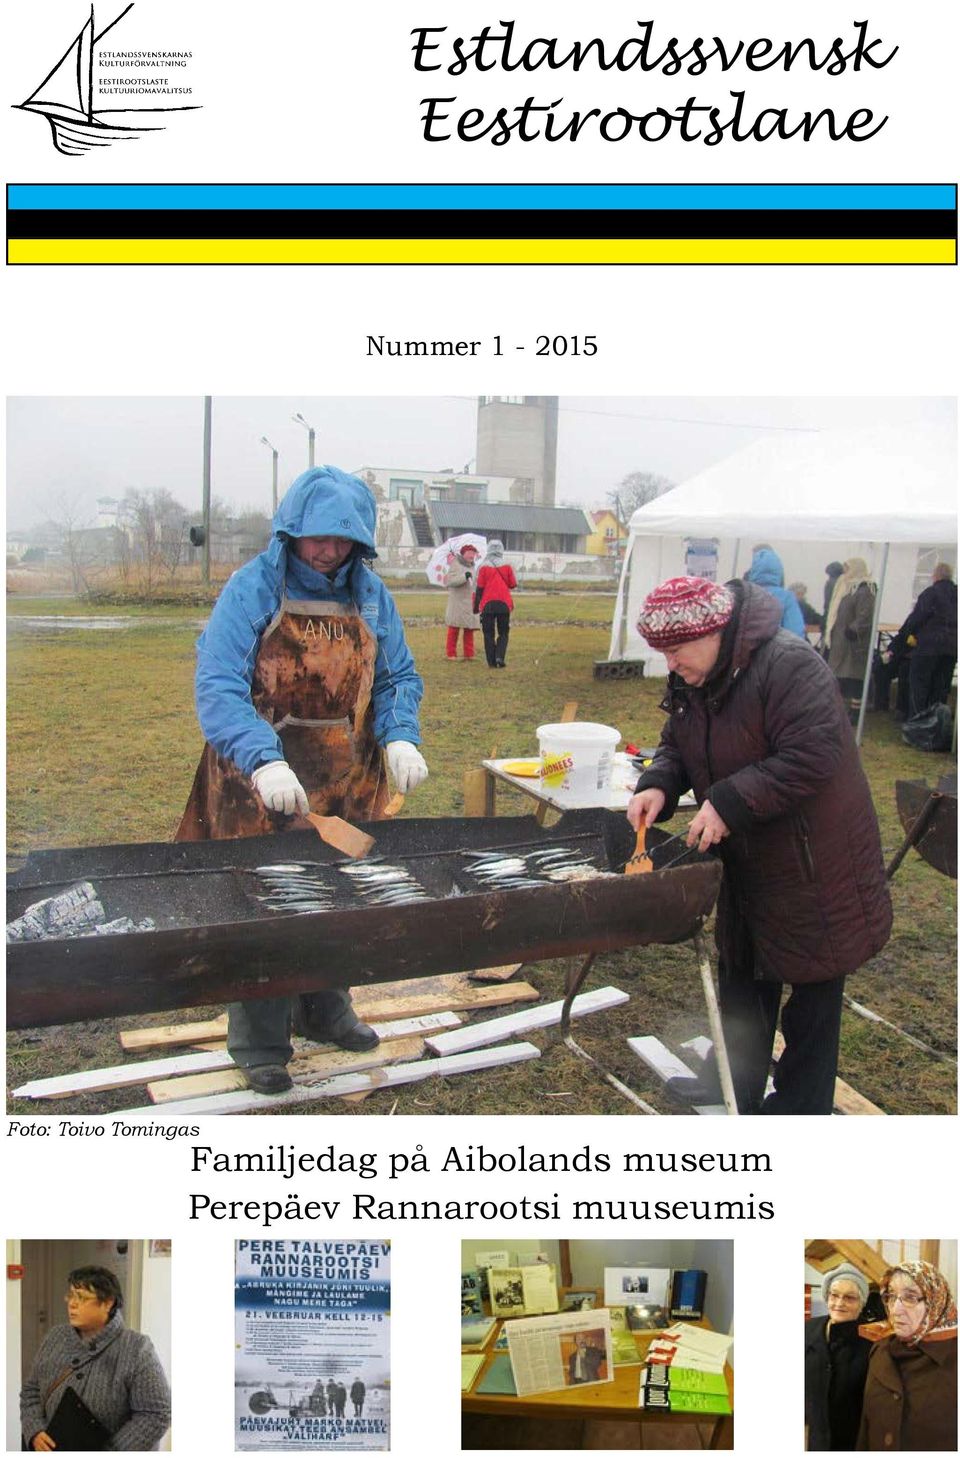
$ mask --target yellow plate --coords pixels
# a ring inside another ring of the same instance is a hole
[[[507,773],[519,777],[539,777],[541,770],[541,762],[539,758],[533,759],[520,759],[505,762],[501,768]]]

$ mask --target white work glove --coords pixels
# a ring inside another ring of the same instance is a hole
[[[388,766],[398,792],[404,794],[412,792],[428,777],[428,767],[423,757],[414,745],[406,741],[393,741],[386,745],[385,751]]]
[[[268,809],[290,815],[298,811],[305,815],[309,810],[308,797],[302,785],[287,763],[281,760],[266,763],[253,771],[251,778],[254,787]]]

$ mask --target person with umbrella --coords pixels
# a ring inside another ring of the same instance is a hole
[[[474,613],[472,603],[474,587],[475,565],[480,553],[474,541],[464,541],[458,547],[448,543],[446,582],[447,600],[445,617],[446,633],[446,660],[457,661],[457,646],[459,634],[463,631],[463,661],[472,661],[474,657],[474,635],[480,624],[480,618]]]

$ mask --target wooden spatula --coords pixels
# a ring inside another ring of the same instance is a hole
[[[640,826],[637,832],[636,847],[633,856],[626,862],[624,870],[627,875],[651,872],[653,868],[653,863],[645,848],[646,826],[645,822],[641,822]]]
[[[352,858],[359,859],[365,857],[375,844],[375,839],[340,817],[334,816],[322,816],[308,811],[305,817],[313,826],[324,841]]]

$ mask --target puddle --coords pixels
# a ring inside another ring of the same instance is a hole
[[[134,628],[164,626],[181,626],[198,629],[204,625],[204,620],[187,620],[175,618],[140,617],[134,616],[104,616],[90,617],[59,615],[48,615],[28,616],[17,615],[8,617],[7,622],[8,629],[47,630],[68,630],[72,629],[116,631]]]

